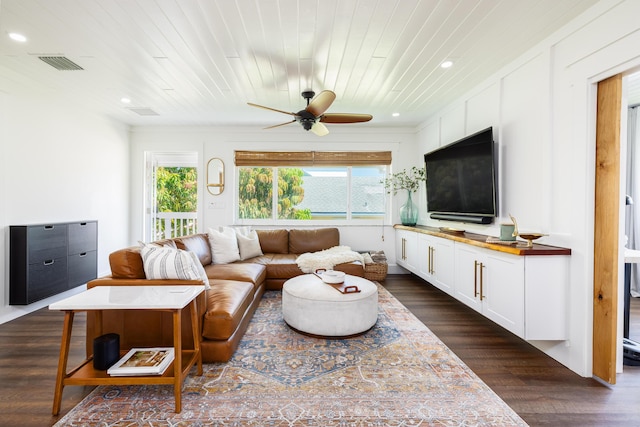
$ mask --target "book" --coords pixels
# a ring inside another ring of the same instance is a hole
[[[110,376],[127,376],[150,375],[162,375],[174,359],[174,348],[170,347],[158,347],[154,348],[133,348],[115,364],[106,371]]]

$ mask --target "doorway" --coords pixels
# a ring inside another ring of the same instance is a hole
[[[144,229],[145,241],[149,242],[186,235],[198,233],[198,152],[145,152],[145,188]]]

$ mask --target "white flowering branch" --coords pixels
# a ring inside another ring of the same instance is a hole
[[[426,171],[424,167],[420,168],[413,166],[408,172],[406,170],[396,173],[381,181],[386,189],[388,194],[393,193],[394,195],[400,190],[407,190],[411,192],[414,192],[419,189],[421,183],[426,181]]]

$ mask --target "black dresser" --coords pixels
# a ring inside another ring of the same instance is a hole
[[[10,226],[10,305],[26,305],[84,284],[97,277],[97,221],[81,221],[77,222]]]

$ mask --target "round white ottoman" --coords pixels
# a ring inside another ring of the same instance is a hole
[[[345,282],[349,285],[356,285],[361,292],[344,294],[324,282],[317,276],[313,274],[306,274],[290,279],[284,283],[282,293],[282,311],[284,321],[295,330],[308,334],[326,337],[346,337],[360,334],[369,330],[375,325],[378,315],[378,293],[376,284],[364,278],[347,275]]]

